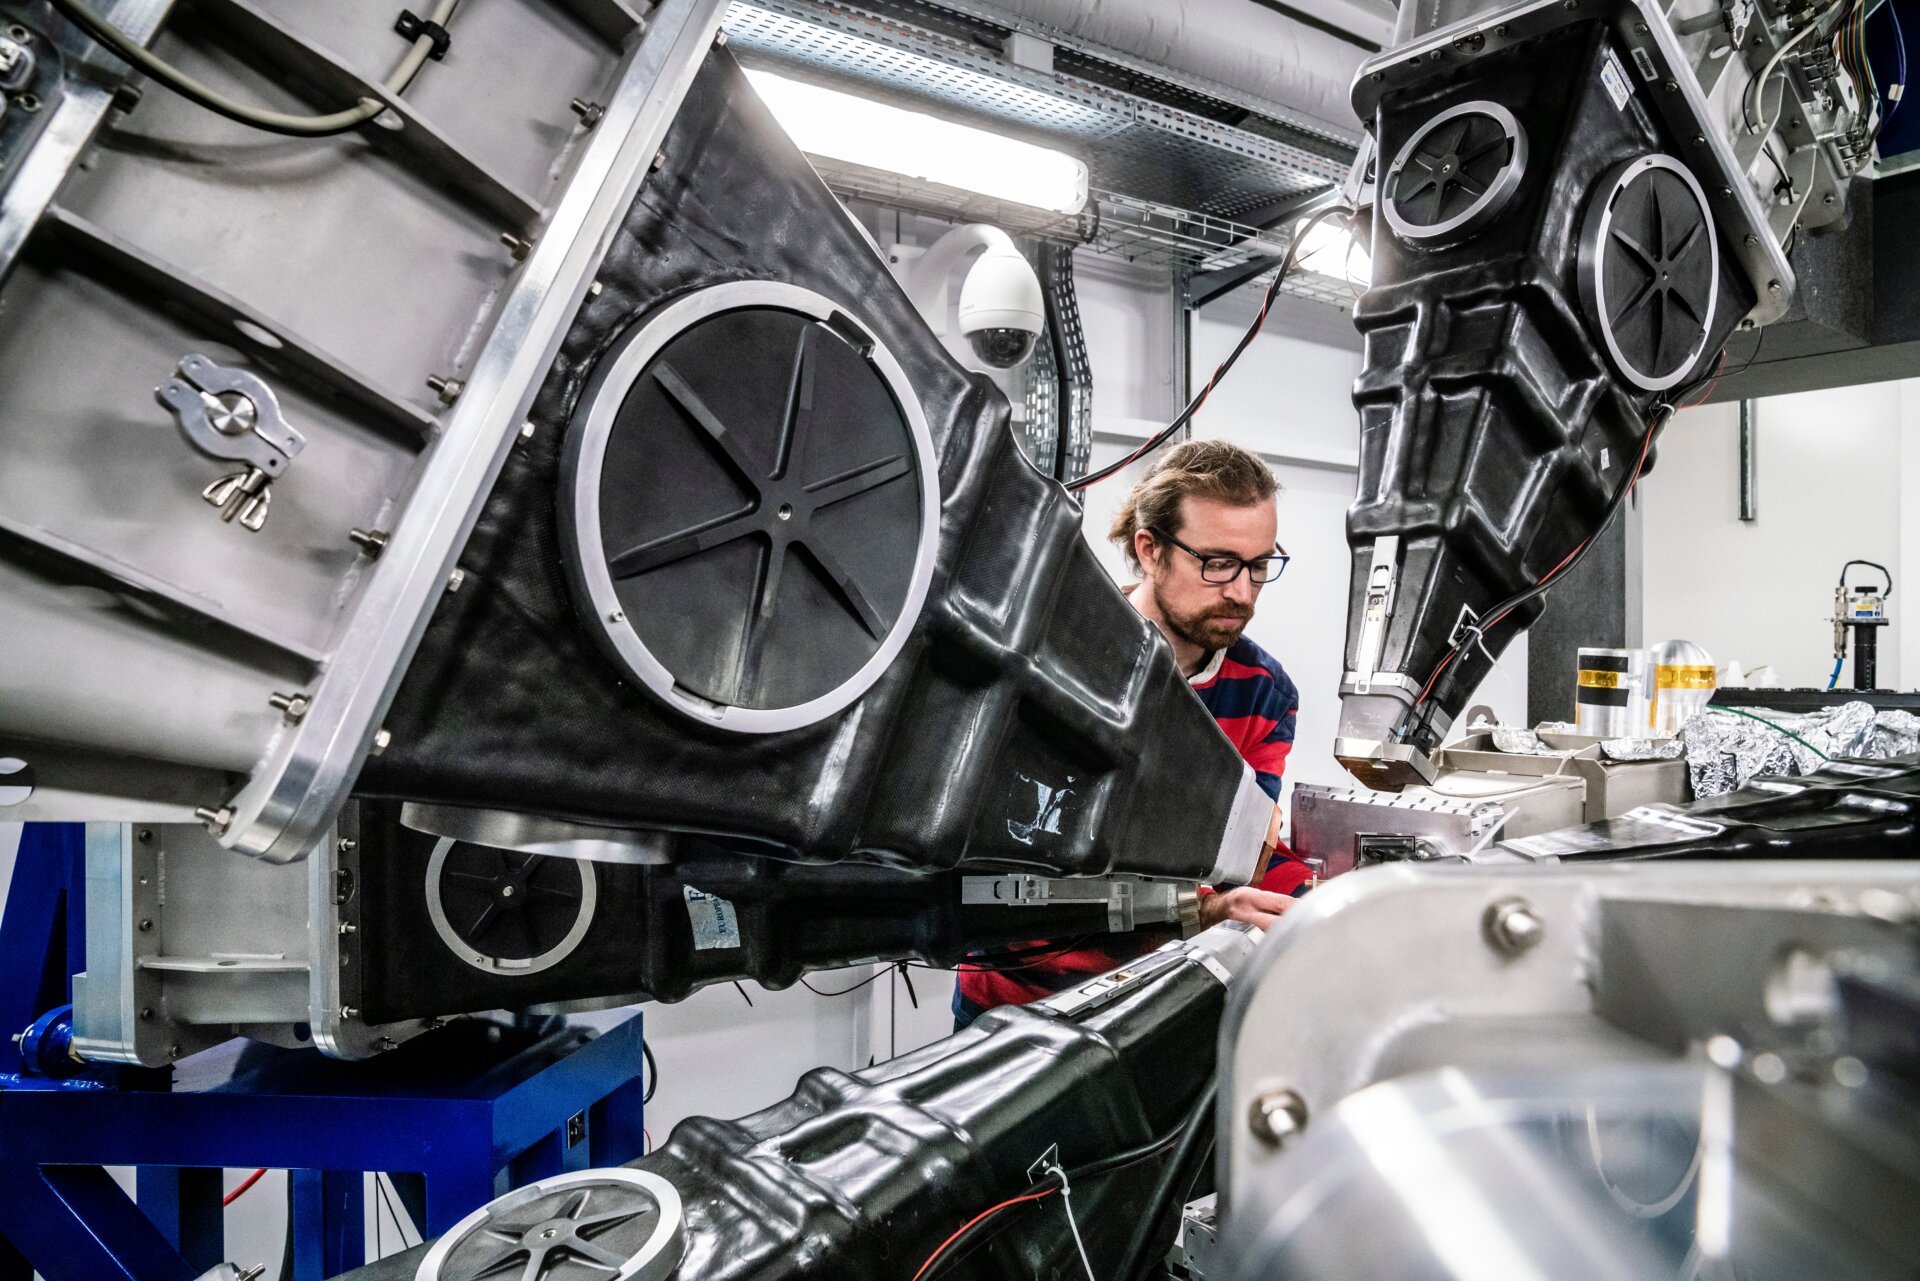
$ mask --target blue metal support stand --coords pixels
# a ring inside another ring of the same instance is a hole
[[[510,1189],[564,1170],[625,1163],[642,1153],[642,1027],[637,1015],[592,1039],[580,1028],[528,1028],[462,1019],[367,1063],[337,1063],[314,1052],[222,1047],[163,1071],[94,1068],[65,1078],[42,1074],[65,1054],[41,1048],[19,1073],[0,1074],[0,1281],[30,1281],[34,1269],[49,1281],[190,1281],[224,1259],[220,1171],[261,1167],[290,1170],[293,1281],[321,1281],[364,1263],[363,1171],[397,1172],[396,1190],[425,1235],[439,1235],[480,1204]],[[42,1017],[68,998],[63,979],[80,967],[84,838],[77,825],[29,825],[0,927],[0,1026],[43,1029],[26,1046],[58,1045],[59,1022]],[[108,1166],[137,1166],[137,1204],[107,1174]],[[59,986],[48,976],[64,964]]]

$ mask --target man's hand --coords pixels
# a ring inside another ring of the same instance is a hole
[[[1200,925],[1205,928],[1230,920],[1244,921],[1263,929],[1270,929],[1295,902],[1291,897],[1250,887],[1237,888],[1203,896],[1199,902]]]

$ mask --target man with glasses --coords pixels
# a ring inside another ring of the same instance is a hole
[[[1277,542],[1276,483],[1264,462],[1244,448],[1219,440],[1194,440],[1167,451],[1124,500],[1108,533],[1142,581],[1123,589],[1137,610],[1160,630],[1189,684],[1277,803],[1285,764],[1293,742],[1299,696],[1279,662],[1243,634],[1263,588],[1281,575],[1289,558]],[[1066,951],[1046,940],[980,956],[977,964],[962,968],[953,1003],[957,1027],[995,1006],[1033,1001],[1130,960],[1164,941],[1164,935],[1144,932]],[[1307,882],[1307,868],[1295,859],[1282,856],[1255,887],[1202,887],[1202,926],[1234,918],[1269,928]]]

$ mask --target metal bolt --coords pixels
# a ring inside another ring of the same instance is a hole
[[[446,589],[448,593],[457,593],[464,584],[466,577],[464,569],[455,568],[447,581]]]
[[[341,1020],[346,1021],[356,1019],[360,1012],[356,1007],[348,1006],[342,1006],[339,1011],[339,1016]]]
[[[1826,193],[1823,197],[1823,204],[1830,206],[1836,202],[1836,196],[1832,193]]]
[[[579,118],[584,128],[591,129],[597,125],[604,115],[604,109],[601,105],[577,97],[571,100],[570,107]]]
[[[1634,28],[1635,32],[1642,35],[1649,33],[1649,26],[1644,22],[1636,22]]]
[[[168,1047],[168,1057],[176,1059],[182,1056],[182,1047],[176,1043]]]
[[[131,113],[141,102],[143,94],[139,87],[131,84],[125,84],[114,91],[111,104],[113,108],[123,114]]]
[[[235,1281],[258,1281],[264,1275],[266,1264],[257,1264],[238,1273]]]
[[[1752,317],[1746,317],[1740,323],[1739,328],[1744,331],[1750,331],[1757,328],[1757,323]]]
[[[717,34],[714,41],[715,48],[723,48],[727,45],[729,37],[726,30],[723,27]]]
[[[1743,242],[1745,246],[1750,248],[1758,245],[1758,237],[1751,233],[1749,233],[1744,236]]]
[[[430,375],[426,380],[426,384],[430,390],[434,391],[443,404],[450,405],[456,401],[464,389],[464,381],[457,379],[451,379],[436,375]]]
[[[149,829],[138,829],[136,834],[136,838],[139,843],[146,844],[151,843],[153,839],[153,832]]]
[[[391,731],[384,727],[380,727],[375,734],[370,749],[370,756],[381,756],[391,743],[392,739]]]
[[[609,613],[608,620],[616,623],[624,621],[624,612],[621,610],[614,610]]]
[[[153,922],[151,918],[143,918],[138,923],[138,930],[141,932],[150,932],[153,927]]]
[[[376,1042],[376,1048],[382,1051],[390,1051],[397,1048],[398,1042],[394,1039],[390,1037],[381,1037]]]
[[[1669,93],[1677,92],[1678,86],[1676,81],[1672,80],[1667,80],[1664,85],[1665,91]]]
[[[1500,24],[1495,29],[1495,35],[1504,37],[1508,34],[1509,28],[1507,24]]]
[[[357,842],[351,838],[341,837],[336,844],[336,849],[339,854],[351,854],[357,847]]]
[[[1696,134],[1693,138],[1694,145],[1704,145],[1706,142],[1706,138],[1704,134]]]
[[[152,1007],[142,1007],[139,1012],[139,1019],[144,1022],[152,1022],[155,1013]]]
[[[350,540],[367,552],[370,557],[377,557],[387,544],[389,539],[388,533],[382,531],[354,528],[349,531]]]
[[[590,282],[587,291],[588,297],[598,297],[603,290],[603,283],[597,279]]]
[[[1275,1147],[1283,1147],[1303,1131],[1308,1119],[1307,1104],[1297,1092],[1284,1088],[1265,1091],[1255,1097],[1250,1106],[1248,1120],[1250,1129],[1256,1138]]]
[[[507,248],[515,261],[523,261],[528,255],[533,247],[533,242],[508,232],[502,233],[500,239],[502,244]]]
[[[1770,280],[1768,283],[1768,289],[1770,293],[1778,293],[1782,291],[1782,284],[1777,280]]]
[[[217,810],[209,807],[199,807],[194,810],[194,816],[217,834],[223,834],[233,819],[233,811],[227,807],[222,807]]]
[[[531,441],[536,433],[536,427],[533,422],[529,421],[522,424],[519,435],[520,440],[524,442]]]
[[[664,150],[657,151],[650,165],[650,171],[656,171],[665,166],[666,158]]]
[[[343,920],[338,924],[338,933],[343,936],[352,934],[356,932],[357,928],[352,922]]]
[[[1733,196],[1733,187],[1726,185],[1720,186],[1720,194],[1724,197],[1729,198]]]
[[[281,711],[288,722],[297,723],[302,719],[310,706],[310,700],[303,694],[296,693],[290,694],[276,692],[269,696],[270,705]]]
[[[1483,916],[1482,928],[1489,945],[1502,954],[1510,957],[1519,955],[1537,945],[1544,935],[1544,923],[1530,903],[1521,898],[1507,898],[1491,904]]]

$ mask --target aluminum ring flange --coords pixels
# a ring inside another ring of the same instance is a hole
[[[563,460],[561,508],[567,564],[581,612],[601,647],[627,675],[679,713],[715,728],[772,734],[813,724],[841,711],[870,689],[900,653],[926,601],[939,541],[938,461],[920,403],[900,364],[851,309],[812,290],[775,281],[716,284],[681,297],[643,319],[602,358],[577,409]]]
[[[535,974],[551,968],[571,956],[590,931],[597,904],[597,873],[591,861],[500,850],[442,837],[436,844],[427,866],[424,887],[429,918],[440,941],[466,964],[492,975],[514,976]],[[543,886],[534,882],[573,870],[579,877],[575,916],[563,934],[549,946],[524,958],[489,953],[474,936],[476,927],[470,924],[466,933],[456,927],[449,913],[442,882],[456,846],[497,854],[509,864],[503,876],[494,878],[491,889],[483,888],[477,892],[493,900],[484,906],[483,913],[519,914],[530,920]]]
[[[647,1172],[620,1167],[572,1172],[541,1180],[490,1201],[459,1222],[433,1245],[414,1274],[415,1281],[475,1281],[480,1278],[506,1274],[525,1281],[666,1281],[678,1268],[685,1246],[683,1206],[677,1190],[665,1179]]]
[[[1401,147],[1378,189],[1380,207],[1390,227],[1402,240],[1421,245],[1441,244],[1470,236],[1489,224],[1507,207],[1525,175],[1528,161],[1527,132],[1510,110],[1491,100],[1474,100],[1443,110],[1424,123]]]
[[[1663,391],[1682,383],[1697,367],[1712,336],[1719,297],[1720,252],[1714,220],[1704,192],[1693,173],[1675,157],[1656,153],[1617,165],[1602,178],[1590,199],[1579,244],[1578,279],[1583,307],[1618,372],[1641,391]]]

